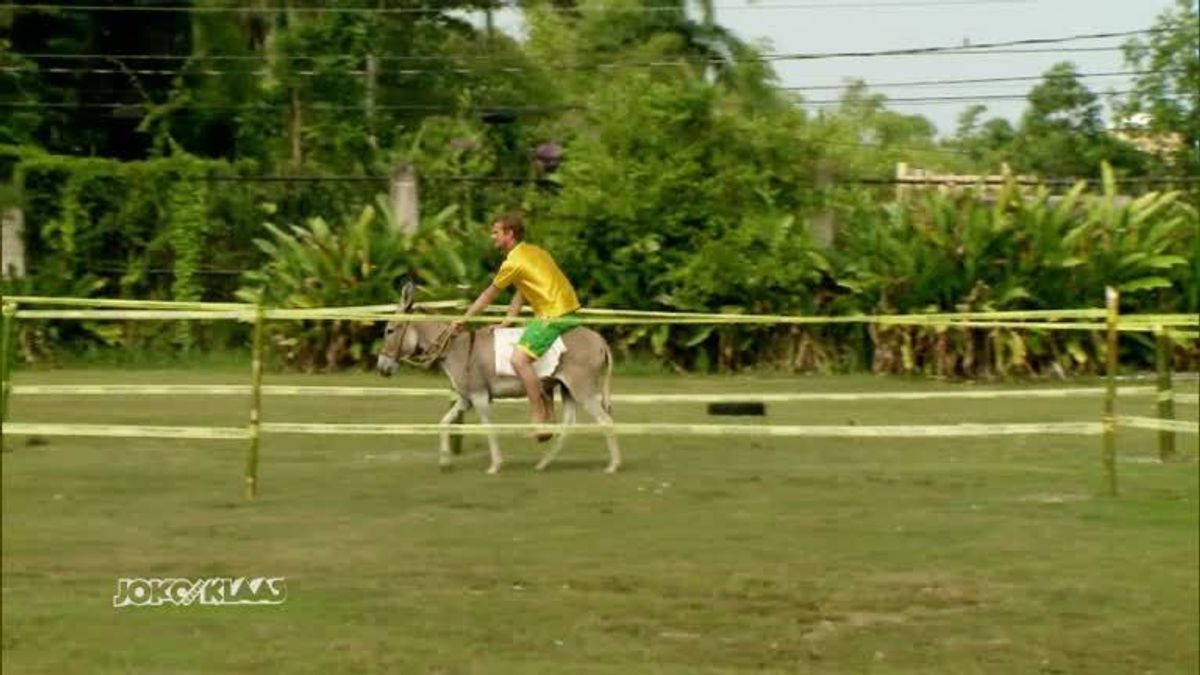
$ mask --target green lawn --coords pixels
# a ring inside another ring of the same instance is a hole
[[[3,672],[18,673],[735,673],[1196,673],[1200,666],[1200,518],[1196,436],[1180,436],[1181,462],[1158,465],[1153,432],[1125,431],[1119,439],[1121,497],[1103,498],[1099,437],[1028,437],[944,440],[627,437],[622,442],[626,463],[621,475],[605,476],[602,440],[576,436],[549,473],[532,472],[540,447],[514,436],[502,439],[509,460],[501,476],[487,477],[484,441],[470,438],[455,473],[437,471],[434,438],[266,436],[262,448],[262,496],[252,504],[241,498],[241,442],[6,437],[3,459]],[[1093,399],[770,404],[767,424],[889,424],[1098,420],[1101,401]],[[242,425],[248,405],[242,397],[16,397],[12,421]],[[276,607],[112,608],[117,577],[284,576],[288,602]],[[616,381],[617,392],[865,391],[984,387],[865,377],[623,377]],[[318,399],[267,397],[266,421],[435,422],[445,403],[435,399]],[[17,374],[17,383],[247,382],[246,372],[75,370]],[[619,406],[618,422],[708,421],[702,405]],[[269,376],[266,383],[384,385],[366,376]],[[1123,414],[1151,414],[1151,397],[1121,400]],[[435,387],[437,379],[411,376],[385,384]],[[524,421],[521,406],[503,406],[500,421]],[[1183,405],[1179,416],[1195,420],[1196,405]]]

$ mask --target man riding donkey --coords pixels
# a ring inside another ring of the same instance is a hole
[[[553,422],[553,402],[546,399],[533,364],[546,353],[560,336],[582,324],[574,314],[581,306],[573,286],[547,251],[524,240],[524,226],[520,213],[510,212],[499,217],[492,225],[491,235],[494,245],[507,255],[489,287],[482,292],[466,312],[466,317],[477,315],[490,306],[499,294],[509,286],[516,285],[516,291],[509,305],[504,325],[510,324],[527,301],[536,316],[527,325],[512,353],[510,364],[523,385],[530,404],[533,422],[541,425]],[[459,320],[452,324],[452,335],[463,330],[465,321]],[[535,436],[540,441],[549,440],[553,434],[543,432]]]
[[[560,391],[563,403],[563,418],[554,442],[535,467],[544,470],[558,455],[581,405],[601,428],[610,458],[604,472],[613,473],[621,466],[621,456],[611,412],[612,353],[604,338],[572,315],[580,305],[570,284],[546,251],[522,241],[524,232],[518,215],[506,215],[493,223],[492,238],[507,257],[493,281],[469,309],[467,317],[481,313],[504,288],[515,283],[518,292],[510,305],[506,323],[516,317],[525,301],[531,304],[537,316],[520,337],[520,344],[509,360],[515,373],[507,375],[496,361],[508,353],[498,341],[499,331],[490,326],[462,335],[465,322],[413,321],[407,318],[414,305],[415,289],[411,282],[404,284],[395,317],[388,322],[377,362],[377,371],[384,376],[393,375],[400,361],[423,368],[438,367],[448,378],[456,396],[441,421],[439,456],[443,469],[451,466],[451,426],[461,422],[464,412],[475,410],[484,424],[491,424],[491,406],[496,399],[528,397],[536,423],[547,423],[554,415],[542,392]],[[486,472],[497,474],[504,463],[495,429],[486,432],[491,462]]]

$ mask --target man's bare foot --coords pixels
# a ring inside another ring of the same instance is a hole
[[[532,419],[533,424],[550,424],[554,422],[547,412],[545,406],[540,410],[534,412]],[[545,431],[529,433],[530,438],[536,439],[539,443],[549,441],[553,436],[553,432]]]

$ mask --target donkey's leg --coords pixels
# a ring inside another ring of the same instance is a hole
[[[464,435],[460,433],[452,433],[450,437],[450,450],[452,455],[462,455],[464,440]],[[460,425],[464,422],[465,411],[459,413],[456,417],[451,420],[450,424]]]
[[[564,388],[563,392],[563,416],[560,430],[551,448],[538,463],[535,468],[539,471],[544,470],[556,457],[561,450],[568,434],[568,427],[576,421],[577,403]]]
[[[606,473],[615,473],[621,465],[621,455],[615,434],[611,429],[614,420],[604,409],[601,395],[597,394],[583,399],[583,404],[591,416],[600,424],[610,428],[605,430],[605,438],[610,457],[610,461],[605,470]]]
[[[443,425],[461,423],[465,412],[470,409],[471,405],[467,399],[459,397],[439,422]],[[451,464],[452,450],[450,434],[449,430],[442,430],[439,437],[439,464],[444,469],[449,468]],[[455,435],[454,444],[457,448],[456,454],[461,451],[462,435]]]
[[[500,451],[497,434],[494,432],[488,431],[487,438],[491,459],[491,463],[487,471],[488,474],[494,474],[498,473],[503,463],[503,461]],[[491,424],[490,409],[491,403],[488,396],[484,395],[472,397],[471,402],[479,414],[481,421],[485,424]]]

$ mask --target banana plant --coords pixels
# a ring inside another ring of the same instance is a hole
[[[350,221],[335,227],[322,218],[311,218],[305,224],[283,227],[270,223],[263,224],[268,236],[254,240],[267,262],[259,269],[246,273],[237,297],[252,302],[261,290],[266,303],[281,307],[303,308],[379,304],[393,301],[404,279],[414,279],[428,297],[459,297],[462,286],[478,283],[483,273],[481,234],[464,232],[456,226],[455,207],[448,208],[423,221],[415,234],[400,233],[390,222],[394,219],[381,199],[379,206],[366,206]],[[272,337],[287,364],[306,370],[331,369],[354,363],[364,364],[377,347],[379,328],[366,322],[280,322],[271,325]]]
[[[1106,167],[1100,195],[1089,195],[1084,182],[1055,198],[1044,188],[1028,194],[1011,179],[989,203],[972,193],[950,196],[933,193],[906,201],[856,209],[844,231],[837,259],[837,284],[843,294],[833,305],[840,311],[872,313],[1065,309],[1101,305],[1105,285],[1121,288],[1127,310],[1196,311],[1197,265],[1188,265],[1197,244],[1197,212],[1174,193],[1150,193],[1134,199],[1118,195],[1111,170]],[[940,328],[879,327],[871,332],[877,367],[892,372],[921,370],[946,375],[1086,371],[1094,367],[1101,344],[1090,335],[990,328],[987,332]]]

